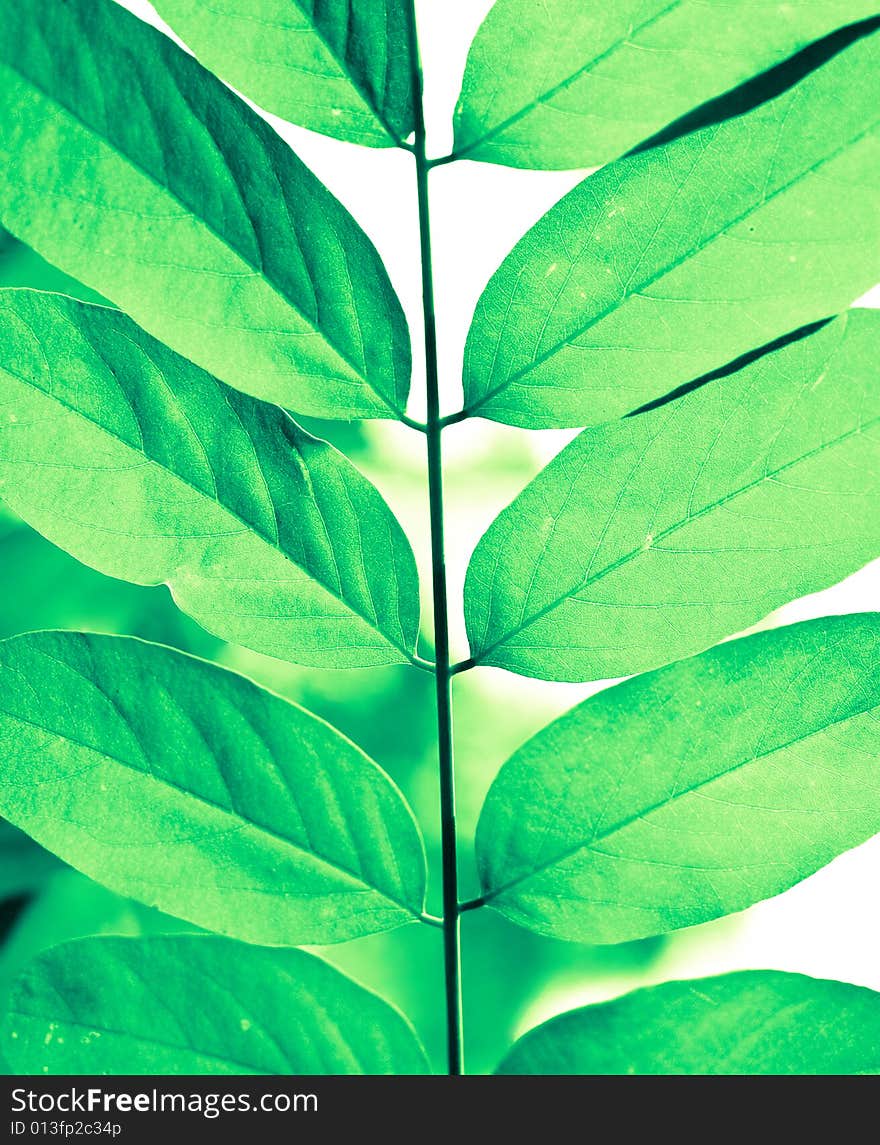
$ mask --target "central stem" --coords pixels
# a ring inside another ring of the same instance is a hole
[[[436,695],[441,819],[443,927],[448,1073],[457,1076],[463,1072],[460,954],[460,914],[458,896],[457,842],[456,824],[447,590],[445,558],[440,401],[428,189],[429,166],[426,156],[426,137],[423,107],[423,88],[416,27],[415,4],[412,0],[410,7],[410,27],[415,128],[413,148],[417,174],[427,396],[426,432],[431,536]]]

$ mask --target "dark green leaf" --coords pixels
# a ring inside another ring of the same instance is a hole
[[[324,722],[237,675],[169,649],[127,638],[69,633],[35,633],[0,642],[0,812],[70,864],[115,891],[220,933],[267,944],[329,943],[395,927],[420,915],[426,873],[420,833],[402,796],[386,775],[349,741]]]
[[[469,636],[476,661],[547,679],[585,681],[633,674],[695,652],[751,625],[785,602],[835,583],[880,554],[880,388],[877,384],[879,314],[865,310],[838,319],[818,331],[653,411],[583,432],[502,512],[479,543],[469,568],[465,594]]]
[[[404,141],[414,128],[407,0],[227,0],[215,0],[208,6],[200,0],[156,0],[155,9],[210,68],[267,110],[303,126],[337,138],[376,147],[388,147]]]
[[[264,949],[212,936],[161,936],[136,939],[101,937],[62,944],[38,958],[18,982],[5,1025],[3,1047],[17,1072],[39,1074],[416,1074],[429,1072],[425,1055],[409,1023],[397,1010],[318,958],[301,951]]]
[[[510,758],[489,791],[477,832],[477,850],[485,901],[521,925],[558,938],[591,942],[619,942],[659,934],[728,914],[781,892],[880,830],[880,613],[810,621],[741,639],[599,693],[539,732]]]
[[[176,44],[108,0],[1,0],[3,35],[0,39],[0,217],[7,228],[52,262],[122,307],[146,329],[232,386],[306,414],[330,417],[390,417],[405,404],[409,383],[409,344],[404,317],[375,249],[351,217],[260,117]]]
[[[717,977],[670,983],[639,990],[615,1000],[566,1013],[527,1033],[515,1046],[496,1071],[502,1074],[574,1075],[632,1074],[739,1075],[828,1075],[875,1074],[880,1072],[880,994],[860,986],[774,971],[747,971]]]
[[[619,416],[798,327],[840,311],[875,283],[880,270],[880,146],[876,76],[880,63],[880,33],[856,42],[780,97],[739,118],[711,126],[668,145],[613,163],[572,190],[520,241],[491,280],[478,305],[464,362],[467,410],[491,419],[532,428],[591,425]]]
[[[755,4],[753,0],[734,0],[715,5],[701,0],[617,0],[611,4],[574,3],[570,0],[497,0],[477,35],[470,52],[456,115],[456,156],[527,168],[560,169],[597,166],[619,155],[686,112],[783,59],[818,38],[846,24],[877,15],[873,0],[803,0],[796,4]]]
[[[399,526],[377,491],[335,449],[303,432],[284,412],[231,390],[152,339],[119,312],[37,292],[0,290],[0,494],[21,517],[58,545],[101,572],[140,584],[168,583],[180,607],[217,635],[266,653],[302,663],[332,667],[363,666],[409,660],[418,631],[418,582],[413,555]]]

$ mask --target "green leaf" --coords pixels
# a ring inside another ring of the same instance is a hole
[[[565,940],[610,944],[660,934],[732,913],[783,891],[880,831],[880,788],[876,777],[880,740],[880,613],[825,618],[750,636],[600,692],[539,732],[510,758],[491,787],[479,823],[476,842],[484,901],[520,925]]]
[[[0,949],[0,1013],[6,1013],[8,992],[14,981],[31,960],[44,950],[68,940],[102,933],[113,934],[141,934],[139,912],[145,915],[152,913],[72,870],[64,868],[56,862],[52,876],[46,880],[44,888],[17,915]],[[177,920],[168,920],[179,929],[181,925]]]
[[[796,328],[841,310],[874,284],[880,272],[880,144],[875,78],[880,65],[880,34],[861,39],[778,98],[741,117],[716,124],[670,144],[615,162],[575,187],[522,238],[489,283],[477,307],[465,354],[466,410],[491,419],[531,428],[593,425],[625,413]]]
[[[303,413],[334,418],[394,416],[407,401],[410,363],[407,325],[377,252],[352,218],[258,115],[172,41],[108,0],[0,0],[4,31],[0,44],[0,217],[7,228],[53,263],[116,303],[155,336],[233,386]]]
[[[0,642],[0,813],[73,866],[115,891],[212,930],[249,941],[270,944],[331,943],[396,927],[421,914],[426,871],[420,833],[400,792],[374,763],[330,725],[233,673],[169,649],[128,638],[68,633],[33,633]]]
[[[53,949],[36,960],[18,982],[5,1025],[3,1046],[16,1071],[27,1074],[416,1074],[429,1072],[426,1057],[409,1023],[396,1009],[313,955],[300,951],[257,948],[212,936],[159,936],[137,939],[106,937],[78,940]]]
[[[873,0],[808,0],[793,4],[762,5],[746,0],[707,5],[704,0],[617,0],[611,4],[572,4],[570,0],[497,0],[472,44],[455,118],[455,156],[525,168],[558,169],[598,166],[619,155],[686,112],[786,58],[790,54],[842,26],[877,14]]]
[[[115,894],[92,880],[56,862],[53,873],[40,891],[17,915],[0,950],[0,1014],[5,1014],[7,1007],[6,996],[17,977],[36,956],[45,950],[76,938],[105,934],[140,936],[149,933],[179,933],[188,929],[185,923]]]
[[[3,939],[0,949],[0,1014],[6,1014],[10,988],[29,962],[42,951],[63,941],[97,933],[139,933],[138,922],[133,910],[134,905],[70,869],[65,869],[51,856],[54,865],[39,893],[18,912]],[[14,1072],[0,1055],[0,1075]]]
[[[45,950],[69,940],[98,934],[133,935],[173,931],[178,932],[185,928],[180,922],[120,897],[74,871],[56,865],[55,872],[38,895],[17,914],[0,948],[0,1015],[6,1016],[10,991],[16,980],[34,958]],[[0,1075],[13,1072],[0,1056]]]
[[[155,341],[117,311],[27,290],[0,291],[0,494],[23,519],[59,546],[101,572],[140,584],[167,583],[180,607],[211,632],[264,653],[306,664],[333,667],[367,666],[410,659],[418,631],[418,580],[411,549],[394,517],[374,487],[335,449],[302,431],[284,412],[231,390]]]
[[[565,1075],[738,1075],[847,1075],[880,1073],[880,994],[861,986],[776,971],[747,971],[715,977],[668,983],[635,991],[616,1000],[568,1012],[534,1029],[519,1040],[497,1070],[502,1074]]]
[[[55,857],[40,847],[26,835],[8,823],[0,821],[0,902],[35,892],[54,874],[62,869]]]
[[[408,13],[405,0],[330,0],[214,0],[209,6],[198,0],[158,0],[153,6],[208,66],[262,107],[299,125],[345,140],[374,147],[398,146],[414,129]]]
[[[583,432],[546,467],[488,529],[470,561],[465,592],[468,630],[475,661],[546,679],[577,681],[605,679],[643,671],[708,647],[721,638],[747,628],[785,602],[832,585],[880,554],[880,394],[876,371],[880,314],[855,310],[810,335],[766,355],[732,375],[715,380],[653,411]]]

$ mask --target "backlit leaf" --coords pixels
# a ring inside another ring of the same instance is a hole
[[[497,0],[472,44],[456,116],[456,156],[527,168],[558,169],[598,166],[619,155],[691,109],[780,61],[806,44],[846,24],[877,14],[873,0],[801,0],[797,4],[728,0],[723,4],[694,0],[621,0],[606,4],[576,0]]]
[[[25,289],[0,292],[0,494],[21,517],[56,544],[103,573],[140,584],[167,583],[181,608],[218,636],[281,658],[330,667],[363,666],[407,660],[415,644],[418,625],[418,583],[412,552],[398,524],[374,487],[336,450],[302,430],[282,411],[231,390],[154,340],[117,311]]]
[[[235,674],[170,649],[128,638],[70,633],[34,633],[0,642],[0,813],[73,866],[112,890],[204,927],[248,941],[284,945],[337,942],[411,922],[421,911],[426,878],[420,833],[399,791],[374,763],[330,725]]]
[[[478,545],[469,568],[465,592],[468,629],[475,661],[546,679],[580,681],[604,679],[644,671],[702,649],[757,622],[775,608],[802,595],[828,587],[880,555],[880,388],[877,384],[879,314],[858,309],[813,333],[652,411],[583,432],[556,457],[496,519]]]
[[[287,0],[215,0],[208,6],[200,0],[156,0],[155,8],[205,64],[262,107],[290,121],[337,138],[376,147],[396,146],[414,130],[410,50],[406,0]]]
[[[571,190],[523,237],[490,281],[478,305],[468,340],[465,364],[466,409],[486,418],[532,428],[593,425],[626,413],[797,328],[836,313],[869,289],[880,276],[880,139],[876,76],[880,63],[880,33],[855,43],[787,92],[747,114],[609,165]]]
[[[35,956],[51,946],[71,938],[100,933],[140,933],[132,904],[68,868],[63,868],[48,852],[40,851],[54,861],[51,871],[37,894],[24,904],[5,933],[0,951],[0,1015],[7,1012],[9,990],[21,972]],[[13,1072],[0,1051],[0,1074],[9,1074]],[[5,862],[7,857],[4,853],[0,862]],[[5,868],[1,868],[5,877],[8,873]]]
[[[540,731],[506,762],[487,797],[476,836],[484,900],[519,924],[562,939],[591,942],[618,942],[659,934],[734,912],[783,891],[880,830],[880,613],[810,621],[741,639],[599,693]]]
[[[715,977],[668,983],[635,991],[616,1000],[568,1012],[525,1034],[496,1071],[502,1074],[575,1075],[631,1074],[738,1075],[837,1075],[880,1073],[880,994],[856,985],[773,971],[747,971]]]
[[[107,937],[84,939],[59,946],[39,957],[19,980],[5,1024],[3,1047],[17,1072],[40,1074],[416,1074],[429,1072],[425,1055],[409,1023],[397,1010],[320,959],[301,951],[261,949],[214,936],[158,936],[138,939]]]
[[[2,0],[0,50],[0,221],[51,262],[125,309],[143,327],[232,386],[305,414],[335,418],[394,416],[405,404],[409,383],[409,342],[404,317],[376,251],[349,214],[257,114],[171,40],[108,0]]]

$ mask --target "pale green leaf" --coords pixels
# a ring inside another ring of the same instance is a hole
[[[234,387],[306,414],[334,418],[394,416],[405,404],[409,383],[409,343],[404,316],[375,249],[353,219],[257,114],[172,41],[108,0],[0,0],[0,219],[8,229],[50,261],[122,307],[145,329]]]
[[[0,494],[21,517],[56,544],[103,573],[140,584],[167,583],[180,607],[214,634],[262,652],[302,663],[332,667],[363,666],[408,660],[415,645],[419,617],[417,572],[406,537],[375,488],[334,448],[302,431],[284,412],[227,388],[150,337],[120,312],[26,289],[0,291]]]
[[[472,43],[456,114],[456,156],[526,168],[559,169],[597,166],[619,155],[686,112],[783,60],[804,46],[846,24],[877,15],[873,0],[801,0],[797,3],[757,3],[753,0],[730,0],[719,4],[696,0],[620,0],[607,4],[560,0],[497,0]]]
[[[598,943],[619,942],[663,933],[728,914],[781,892],[880,831],[880,614],[858,614],[806,622],[726,643],[698,656],[620,684],[592,697],[538,733],[510,758],[491,787],[478,825],[477,849],[484,900],[519,924],[557,938]]]
[[[420,833],[402,796],[386,775],[355,746],[325,722],[235,674],[169,649],[128,638],[70,633],[34,633],[0,642],[0,813],[73,866],[114,891],[204,927],[248,941],[284,945],[336,942],[398,926],[420,916],[426,872]]]
[[[374,147],[392,146],[403,142],[414,128],[409,30],[406,0],[271,0],[161,0],[155,0],[155,9],[208,66],[263,108],[297,124],[337,138]]]
[[[626,413],[802,325],[828,317],[856,299],[880,278],[880,137],[876,77],[880,62],[880,33],[859,40],[787,92],[746,115],[714,125],[665,146],[617,161],[579,184],[523,237],[491,280],[479,302],[469,336],[465,364],[466,409],[487,418],[531,428],[592,425]]]
[[[502,1062],[498,1074],[567,1075],[851,1075],[880,1073],[880,994],[860,986],[775,971],[746,971],[716,977],[668,983],[635,991],[610,1002],[584,1007],[553,1019],[524,1035]]]
[[[880,314],[858,309],[813,333],[652,411],[583,432],[548,465],[490,527],[472,556],[465,591],[468,629],[475,661],[542,678],[577,681],[605,679],[644,671],[702,649],[757,622],[781,604],[832,585],[880,554],[880,388],[877,383]]]
[[[301,951],[258,948],[212,936],[160,936],[138,939],[99,937],[67,943],[40,956],[19,980],[5,1024],[3,1048],[17,1072],[29,1074],[417,1074],[429,1072],[425,1055],[411,1026],[397,1010],[320,959]]]

